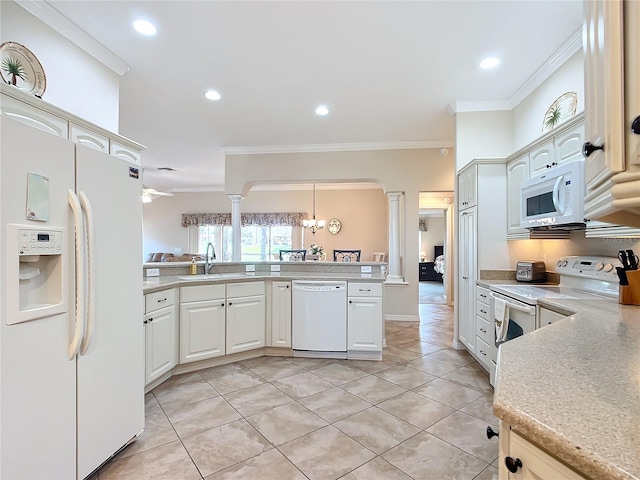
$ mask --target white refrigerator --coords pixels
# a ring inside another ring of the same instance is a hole
[[[142,222],[141,185],[135,165],[11,119],[0,116],[0,289],[2,298],[0,316],[0,479],[83,479],[143,431],[144,424],[144,373],[142,268]]]

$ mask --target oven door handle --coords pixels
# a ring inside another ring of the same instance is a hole
[[[513,309],[529,314],[527,315],[535,316],[536,312],[536,307],[532,306],[524,306],[519,304],[513,303],[506,299],[503,299],[507,302],[507,306],[511,309]],[[490,297],[494,299],[496,299],[500,297],[498,297],[492,293],[490,293]]]

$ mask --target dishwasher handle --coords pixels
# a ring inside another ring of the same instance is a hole
[[[327,292],[342,291],[346,291],[346,285],[327,285],[319,283],[315,284],[304,284],[298,285],[294,283],[293,288],[294,291],[317,292]]]

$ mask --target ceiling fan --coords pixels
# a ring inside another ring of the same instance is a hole
[[[150,203],[154,197],[165,196],[173,196],[173,193],[165,192],[157,190],[153,188],[147,187],[143,185],[142,192],[142,203]]]

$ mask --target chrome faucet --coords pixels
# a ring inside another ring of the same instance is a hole
[[[209,274],[211,269],[213,268],[213,262],[216,258],[215,249],[212,243],[210,241],[207,246],[205,258],[205,274]],[[210,258],[209,252],[210,248],[212,252],[212,256]]]

